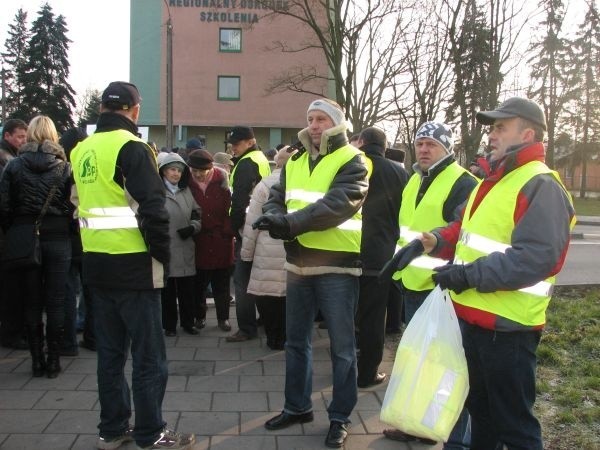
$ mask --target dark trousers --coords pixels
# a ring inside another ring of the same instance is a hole
[[[372,382],[376,375],[383,356],[383,352],[385,337],[385,323],[386,311],[390,282],[379,283],[377,276],[361,276],[359,280],[360,287],[357,314],[358,338],[360,353],[358,360],[358,382],[366,384]]]
[[[99,429],[100,435],[108,439],[120,436],[129,428],[129,420],[131,416],[131,393],[125,376],[124,369],[130,346],[133,366],[132,379],[133,400],[135,407],[135,420],[134,437],[138,446],[145,447],[156,441],[166,424],[162,417],[162,405],[168,378],[165,343],[162,331],[160,289],[130,290],[90,287],[93,302],[97,349],[97,366],[98,390],[101,410]]]
[[[267,344],[280,345],[285,342],[285,332],[286,320],[285,316],[286,312],[286,297],[260,296],[255,296],[255,303],[263,323],[267,339]],[[249,296],[253,294],[246,294]]]
[[[234,281],[236,306],[236,314],[239,331],[245,335],[253,337],[257,336],[257,329],[256,308],[254,296],[246,296],[252,267],[252,261],[244,261],[240,259],[241,240],[236,239],[235,246],[235,265],[233,277]]]
[[[196,319],[206,319],[207,306],[206,301],[208,284],[212,285],[211,286],[215,304],[217,320],[222,321],[229,319],[229,308],[231,299],[230,288],[230,280],[231,268],[224,268],[222,269],[197,269],[195,280],[195,298],[194,315]]]
[[[386,330],[393,332],[400,331],[402,322],[402,298],[400,290],[396,287],[396,283],[391,283],[389,290],[388,296],[386,320]]]
[[[33,330],[42,323],[42,314],[45,309],[47,322],[46,326],[48,342],[52,340],[58,340],[57,344],[59,345],[64,324],[65,315],[64,310],[68,273],[71,257],[71,242],[69,238],[62,240],[41,240],[42,260],[42,266],[36,268],[23,271],[25,275],[25,291],[26,317],[27,325]]]
[[[162,319],[164,330],[176,331],[178,307],[179,304],[179,316],[181,326],[185,328],[192,328],[194,321],[194,298],[195,276],[188,277],[169,277],[166,285],[162,290],[161,294],[162,308]]]
[[[78,349],[77,338],[77,303],[82,294],[81,273],[81,262],[76,263],[71,262],[68,274],[64,309],[65,313],[64,324],[64,331],[62,343],[62,349],[69,351]]]
[[[0,340],[3,345],[12,345],[12,343],[19,340],[25,333],[25,299],[26,275],[20,270],[3,270],[1,274],[1,286],[2,292],[0,300]]]
[[[541,335],[541,331],[498,332],[462,322],[463,344],[468,365],[470,388],[466,404],[472,419],[472,450],[493,450],[505,446],[510,450],[542,450],[541,428],[532,411],[536,395],[535,389],[536,351]]]
[[[85,283],[82,286],[82,292],[84,303],[85,314],[83,334],[83,341],[87,344],[88,348],[95,348],[96,344],[95,332],[94,319],[94,309],[92,297],[92,292]]]

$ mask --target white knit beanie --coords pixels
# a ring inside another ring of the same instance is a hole
[[[329,116],[332,120],[335,126],[345,123],[345,116],[344,112],[338,104],[328,99],[322,98],[314,101],[310,104],[308,108],[307,113],[313,110],[318,110],[323,112]]]

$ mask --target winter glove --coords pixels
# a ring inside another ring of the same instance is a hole
[[[274,239],[290,240],[291,238],[289,224],[285,216],[278,214],[267,214],[259,217],[252,225],[252,229],[268,230],[270,236]]]
[[[192,236],[194,232],[194,228],[191,224],[189,226],[176,230],[180,237],[180,238],[184,240]]]
[[[390,279],[395,271],[404,269],[412,260],[423,254],[424,250],[423,244],[419,239],[415,239],[398,251],[384,266],[378,275],[379,282],[384,282]]]
[[[467,279],[464,265],[452,264],[443,266],[434,269],[435,273],[431,276],[435,284],[439,284],[442,289],[448,289],[453,291],[458,294],[459,294],[467,289],[471,288]]]

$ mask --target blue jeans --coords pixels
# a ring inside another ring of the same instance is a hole
[[[109,438],[120,436],[128,428],[131,411],[130,391],[124,373],[124,369],[130,345],[133,365],[132,381],[133,399],[136,413],[135,418],[134,438],[137,444],[142,447],[148,446],[157,440],[166,424],[162,417],[162,405],[168,376],[165,345],[162,330],[160,289],[146,290],[127,290],[90,287],[93,305],[98,359],[97,371],[99,396],[101,407],[99,430],[102,437]]]
[[[357,368],[354,333],[354,318],[357,306],[359,289],[359,277],[343,274],[327,274],[312,276],[301,276],[288,271],[287,276],[286,321],[286,374],[284,411],[290,414],[301,414],[312,410],[311,396],[312,392],[312,333],[316,312],[320,310],[328,326],[333,372],[333,391],[332,400],[328,407],[329,421],[350,422],[349,417],[357,401]]]
[[[470,389],[466,404],[472,416],[472,450],[502,449],[505,445],[509,450],[543,450],[540,424],[532,412],[536,396],[535,388],[536,352],[541,336],[540,330],[505,332],[488,330],[462,321],[463,344],[465,351],[469,372]]]
[[[443,448],[445,450],[469,450],[471,441],[471,427],[469,411],[464,407],[448,439]],[[407,324],[410,322],[418,309],[424,302],[431,291],[416,291],[408,290],[400,285],[400,289],[402,293],[405,318]],[[462,321],[460,324],[462,330]]]

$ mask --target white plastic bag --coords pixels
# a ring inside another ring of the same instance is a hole
[[[448,293],[437,286],[417,311],[408,325],[399,344],[393,369],[383,402],[380,419],[404,432],[412,435],[446,442],[463,408],[469,389],[467,367],[458,320]]]

